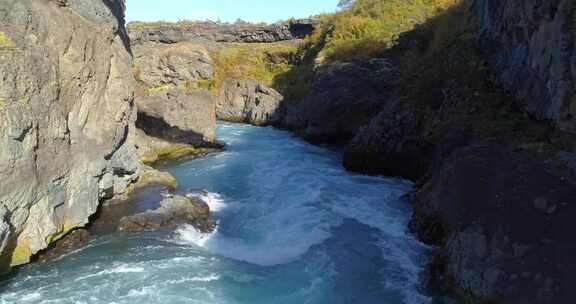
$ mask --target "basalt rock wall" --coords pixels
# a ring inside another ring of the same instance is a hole
[[[95,213],[101,200],[121,192],[137,177],[139,168],[134,147],[124,144],[135,118],[135,110],[133,102],[134,82],[131,72],[132,60],[123,18],[124,4],[122,0],[58,0],[0,0],[0,110],[0,269],[5,272],[10,266],[28,262],[32,255],[44,249],[74,228],[87,224],[91,215]]]

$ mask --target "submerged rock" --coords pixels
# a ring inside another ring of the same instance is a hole
[[[164,199],[160,204],[160,207],[154,210],[122,218],[119,225],[118,230],[125,232],[135,232],[159,229],[162,228],[174,228],[183,224],[190,224],[202,232],[206,233],[212,231],[215,226],[214,222],[210,219],[210,210],[208,205],[202,200],[195,198],[189,198],[181,196],[175,196]]]
[[[217,105],[217,117],[223,120],[237,122],[243,122],[257,125],[272,124],[279,123],[282,117],[281,109],[283,96],[275,90],[255,81],[229,79],[224,82]]]

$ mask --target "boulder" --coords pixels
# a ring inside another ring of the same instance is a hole
[[[142,213],[122,218],[119,224],[118,230],[124,232],[136,232],[160,229],[161,228],[174,228],[183,224],[188,224],[192,225],[202,232],[207,233],[213,231],[215,224],[210,218],[210,210],[207,204],[202,200],[195,198],[189,198],[181,196],[174,196],[165,199],[160,203],[160,207],[156,209]]]
[[[257,125],[276,124],[280,122],[282,117],[281,109],[283,100],[283,96],[275,90],[255,81],[229,79],[224,82],[217,104],[216,111],[218,119],[229,121],[250,123]]]

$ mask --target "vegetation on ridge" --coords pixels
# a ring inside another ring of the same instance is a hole
[[[398,39],[400,34],[412,30],[416,26],[440,15],[448,9],[463,1],[461,0],[357,0],[352,3],[348,3],[343,11],[333,14],[321,15],[317,31],[307,41],[309,50],[316,51],[317,63],[322,63],[326,61],[348,61],[358,59],[366,59],[379,56],[385,50],[390,48]]]
[[[293,67],[291,61],[297,48],[294,44],[284,43],[256,43],[247,45],[239,43],[230,45],[218,50],[211,51],[210,55],[214,62],[215,74],[213,78],[206,81],[202,81],[198,84],[200,88],[212,90],[217,94],[226,78],[232,78],[244,80],[255,80],[269,86],[273,85],[275,79],[280,75],[287,72]]]

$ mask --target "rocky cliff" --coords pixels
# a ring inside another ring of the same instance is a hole
[[[491,68],[503,86],[517,97],[526,109],[536,117],[552,120],[560,129],[576,134],[576,108],[575,104],[576,56],[575,42],[576,38],[574,15],[575,5],[573,0],[561,0],[547,1],[537,0],[515,1],[478,0],[473,3],[474,16],[478,29],[478,40]]]
[[[277,50],[283,51],[295,49],[295,45],[290,41],[311,33],[313,26],[311,21],[300,20],[274,25],[264,25],[244,23],[230,24],[203,22],[176,24],[132,24],[130,32],[134,45],[134,72],[142,94],[137,94],[136,100],[143,118],[147,115],[145,110],[163,104],[174,109],[180,108],[172,114],[195,116],[199,119],[212,117],[212,121],[203,128],[199,126],[188,130],[203,135],[205,144],[214,141],[213,133],[208,132],[209,127],[214,126],[216,117],[223,120],[256,124],[279,124],[285,115],[282,108],[283,96],[260,79],[268,77],[270,82],[275,78],[273,74],[288,65],[286,56],[276,54]],[[187,112],[174,104],[177,100],[180,105],[204,105],[203,110],[199,111]],[[163,96],[180,96],[177,98],[160,98]],[[202,144],[202,141],[191,141],[192,144]],[[215,109],[216,116],[207,114]],[[211,101],[213,110],[208,109]],[[172,37],[159,39],[156,37]]]
[[[74,228],[85,225],[97,210],[100,200],[123,191],[131,181],[137,177],[138,169],[134,148],[124,144],[135,117],[133,98],[134,83],[131,74],[131,57],[123,19],[124,7],[123,1],[109,0],[102,1],[86,0],[0,0],[0,120],[0,258],[0,268],[3,272],[9,266],[28,262],[32,255],[44,249]]]
[[[358,131],[346,149],[344,163],[347,168],[362,172],[406,177],[418,181],[418,188],[413,195],[415,209],[411,227],[426,242],[438,246],[430,271],[430,286],[457,296],[465,303],[571,303],[576,296],[572,287],[576,283],[573,241],[569,233],[576,211],[571,200],[576,194],[574,159],[572,112],[574,108],[573,50],[574,42],[570,17],[573,11],[571,1],[492,1],[474,0],[454,10],[463,29],[445,47],[434,49],[434,31],[424,26],[404,35],[398,45],[386,55],[393,59],[399,53],[416,54],[423,60],[407,57],[418,64],[411,72],[410,64],[398,62],[401,69],[401,78],[392,97],[384,101],[383,110]]]
[[[182,22],[174,24],[168,23],[143,23],[137,22],[129,24],[130,32],[130,36],[132,43],[136,45],[148,42],[168,43],[187,42],[229,42],[252,43],[266,43],[297,39],[300,39],[312,33],[315,25],[313,20],[306,19],[302,19],[276,24],[256,24],[241,22],[233,24],[213,22]]]

